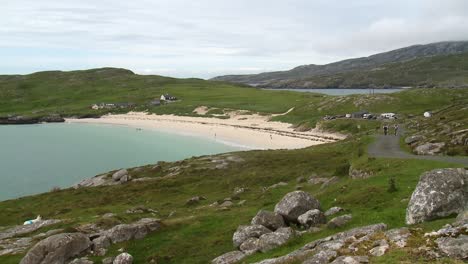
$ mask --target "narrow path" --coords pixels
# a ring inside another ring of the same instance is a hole
[[[369,155],[373,157],[392,158],[413,159],[430,160],[437,161],[454,163],[458,163],[463,165],[468,166],[468,157],[435,156],[421,155],[416,155],[408,153],[402,150],[399,143],[400,135],[396,136],[392,135],[377,135],[374,142],[369,146],[368,151]]]

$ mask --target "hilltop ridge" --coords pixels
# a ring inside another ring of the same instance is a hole
[[[455,41],[451,42],[441,42],[422,45],[415,45],[365,57],[344,60],[324,65],[318,65],[312,64],[299,66],[287,71],[268,72],[264,73],[247,75],[228,75],[216,77],[211,80],[248,84],[253,86],[277,88],[344,88],[367,87],[383,88],[389,86],[414,86],[427,87],[438,84],[443,81],[448,82],[454,79],[449,74],[449,69],[463,69],[462,76],[468,76],[466,64],[457,60],[457,56],[462,56],[466,60],[468,49],[468,41]],[[410,78],[398,78],[399,83],[393,83],[384,76],[397,73],[405,73]],[[431,84],[431,74],[442,71],[446,76]],[[465,80],[460,84],[454,86],[467,86],[468,81]],[[410,66],[413,71],[409,72],[402,70]],[[387,66],[391,69],[398,68],[396,72],[388,71]],[[371,76],[373,78],[366,78],[361,75]]]

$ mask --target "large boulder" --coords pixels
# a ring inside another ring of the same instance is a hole
[[[284,228],[280,228],[275,232],[264,234],[258,239],[258,249],[262,252],[266,252],[280,246],[284,244],[295,235],[295,231],[290,227],[282,227]]]
[[[423,138],[422,136],[418,135],[414,135],[412,136],[406,137],[404,141],[405,141],[406,144],[410,145],[417,142],[422,140]]]
[[[348,214],[340,216],[339,216],[332,219],[327,223],[327,226],[330,228],[338,228],[343,226],[347,224],[348,222],[352,220],[352,215]]]
[[[285,226],[285,223],[283,218],[280,214],[264,210],[260,210],[254,218],[252,219],[251,224],[254,225],[260,225],[264,226],[273,231]]]
[[[420,145],[415,148],[414,147],[414,152],[418,155],[435,155],[441,152],[442,148],[445,147],[445,143],[444,142],[440,142],[438,143],[427,143]]]
[[[308,211],[314,209],[320,209],[320,202],[309,194],[303,191],[295,191],[289,193],[285,195],[282,199],[275,207],[274,211],[279,214],[283,216],[287,221],[292,222],[297,222],[298,217]]]
[[[233,264],[238,262],[244,258],[245,258],[246,255],[240,251],[233,251],[224,254],[212,260],[211,264]]]
[[[443,237],[436,239],[436,243],[438,247],[443,253],[449,257],[453,258],[462,259],[468,259],[468,236],[463,234],[458,237],[459,238],[447,237]]]
[[[267,233],[271,233],[272,231],[265,227],[261,225],[252,225],[248,226],[239,226],[236,231],[233,235],[233,243],[235,247],[238,247],[243,243],[249,238],[258,238],[262,235]]]
[[[116,172],[112,175],[112,179],[115,181],[120,181],[121,178],[128,175],[128,171],[126,169],[122,169]]]
[[[121,224],[114,227],[101,233],[100,236],[93,239],[93,249],[96,255],[103,255],[106,253],[106,249],[112,244],[130,240],[135,239],[139,239],[143,238],[151,232],[158,230],[161,227],[160,220],[152,218],[144,218],[132,224]]]
[[[415,190],[412,195],[406,211],[406,224],[414,224],[443,217],[462,212],[468,205],[468,171],[464,169],[436,169],[422,174]]]
[[[133,258],[130,254],[126,253],[121,253],[113,260],[113,264],[132,264],[133,262]]]
[[[312,209],[314,210],[310,210],[303,214],[298,217],[298,223],[307,228],[313,227],[321,224],[325,224],[326,222],[326,218],[324,214],[324,213],[317,209]]]
[[[21,261],[20,264],[62,264],[74,257],[89,249],[91,245],[90,239],[85,235],[81,233],[64,233],[51,236],[37,243],[26,255]]]

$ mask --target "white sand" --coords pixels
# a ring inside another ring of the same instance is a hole
[[[139,112],[131,112],[127,114],[111,115],[106,115],[96,119],[67,119],[66,122],[73,123],[83,123],[106,124],[122,125],[145,129],[149,129],[167,132],[206,138],[227,144],[237,146],[248,149],[296,149],[324,143],[332,142],[343,139],[343,135],[319,132],[320,131],[297,132],[292,129],[289,124],[278,122],[268,122],[270,116],[250,115],[242,114],[242,111],[228,113],[230,119],[224,119],[205,117],[194,117],[167,115],[158,115]]]

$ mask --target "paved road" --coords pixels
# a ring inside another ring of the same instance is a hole
[[[400,136],[388,135],[378,135],[373,143],[369,147],[368,152],[370,156],[375,157],[391,158],[414,159],[430,160],[446,162],[457,163],[464,165],[468,167],[468,157],[462,157],[440,156],[430,156],[416,155],[405,152],[400,148],[399,141]]]

